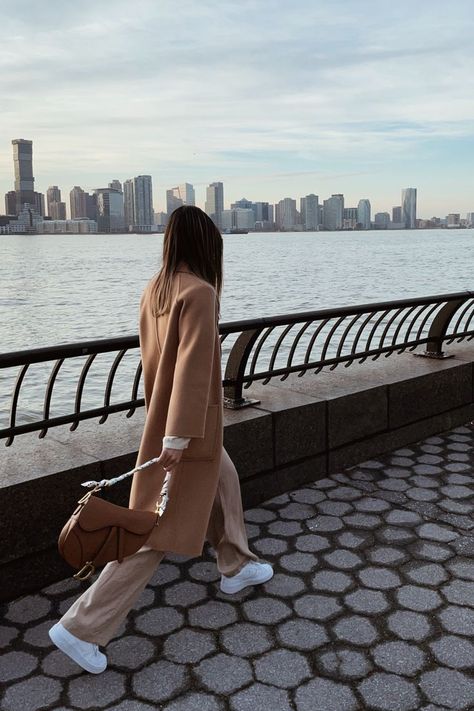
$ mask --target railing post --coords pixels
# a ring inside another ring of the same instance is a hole
[[[426,351],[421,353],[413,353],[413,355],[418,356],[439,359],[454,357],[454,353],[447,354],[442,350],[443,338],[446,334],[449,325],[454,314],[467,300],[469,296],[447,302],[440,310],[432,321],[428,335],[429,340],[426,345]]]
[[[242,396],[243,378],[248,359],[253,346],[261,331],[261,328],[242,331],[233,345],[228,358],[224,378],[233,381],[230,385],[224,386],[224,407],[231,409],[236,409],[260,403],[258,399],[245,398]]]

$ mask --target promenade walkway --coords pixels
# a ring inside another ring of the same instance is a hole
[[[469,424],[361,464],[278,497],[245,512],[252,549],[275,565],[275,577],[267,584],[230,597],[219,592],[217,572],[210,552],[201,560],[184,561],[173,556],[162,564],[117,638],[108,645],[109,669],[99,677],[84,673],[51,645],[46,630],[73,601],[82,585],[70,579],[2,607],[0,627],[0,708],[4,711],[111,709],[118,711],[352,711],[371,709],[382,711],[474,710],[474,428]]]

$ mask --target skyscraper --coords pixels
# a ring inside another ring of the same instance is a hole
[[[82,188],[76,185],[70,192],[70,209],[71,219],[76,219],[85,218],[87,214],[86,199],[86,194]]]
[[[123,184],[124,208],[124,219],[126,231],[135,225],[134,192],[134,183],[133,179],[126,179]]]
[[[357,213],[357,223],[361,229],[367,230],[371,228],[371,207],[369,199],[361,199],[358,204]]]
[[[35,200],[34,182],[32,162],[32,141],[23,139],[12,139],[14,166],[16,201],[16,211],[18,215],[22,208],[23,204],[27,203],[32,206],[35,206]]]
[[[396,206],[392,207],[392,222],[395,223],[401,223],[402,221],[402,210],[401,206]]]
[[[319,222],[319,199],[317,195],[313,194],[310,194],[300,199],[300,206],[301,220],[304,230],[309,231],[317,231]]]
[[[417,188],[407,188],[402,190],[402,222],[404,222],[406,229],[412,229],[416,228],[416,214],[417,192]]]
[[[66,220],[66,208],[65,203],[61,201],[61,192],[58,186],[50,186],[47,191],[47,203],[48,215],[51,219],[56,220]]]
[[[343,225],[344,195],[340,194],[333,194],[330,198],[324,201],[324,209],[323,213],[324,225],[324,229],[332,231],[342,229]]]
[[[215,182],[208,185],[206,192],[205,211],[211,218],[220,230],[222,226],[222,220],[221,218],[224,207],[224,191],[222,182]]]
[[[16,215],[16,202],[17,200],[15,191],[10,191],[5,194],[5,207],[6,215]]]
[[[284,198],[277,203],[275,207],[275,220],[277,227],[281,230],[293,230],[297,222],[297,217],[296,200],[289,198]]]
[[[134,209],[134,224],[135,228],[141,231],[150,231],[154,223],[154,217],[152,191],[152,178],[148,175],[141,175],[134,178],[133,185]]]
[[[96,198],[98,231],[106,233],[121,232],[124,228],[124,209],[123,194],[121,191],[110,188],[99,188],[94,191]]]
[[[111,189],[118,190],[116,191],[122,192],[122,186],[119,180],[118,179],[114,179],[109,183],[108,187]]]

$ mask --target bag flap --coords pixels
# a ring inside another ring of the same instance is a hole
[[[143,535],[152,529],[156,522],[157,514],[149,511],[136,510],[122,507],[92,495],[82,509],[78,515],[78,522],[81,528],[87,531],[93,531],[112,526],[117,526],[137,535]]]

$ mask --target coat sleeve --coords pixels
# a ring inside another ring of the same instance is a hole
[[[165,436],[196,437],[204,438],[206,416],[209,399],[216,335],[216,293],[212,287],[202,286],[184,295],[178,321],[178,347],[171,394],[168,409],[165,432]]]

